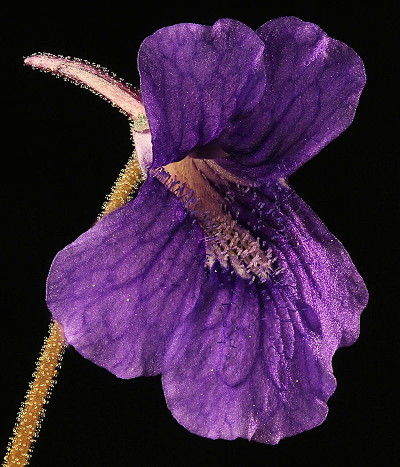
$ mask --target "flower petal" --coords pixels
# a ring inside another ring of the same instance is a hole
[[[201,290],[196,306],[175,331],[168,345],[162,371],[164,388],[168,405],[176,419],[191,431],[206,437],[232,439],[238,437],[274,444],[284,437],[290,436],[318,425],[325,419],[327,412],[326,402],[336,387],[330,360],[338,346],[351,344],[358,336],[359,316],[367,301],[367,293],[364,285],[345,250],[304,202],[288,186],[274,185],[262,192],[252,189],[239,193],[230,208],[237,211],[239,222],[272,246],[283,271],[268,282],[250,282],[216,265]]]
[[[231,200],[227,207],[249,231],[272,249],[277,259],[277,265],[282,269],[282,273],[276,277],[275,289],[281,290],[283,295],[289,296],[290,290],[294,293],[293,297],[303,301],[314,309],[323,327],[333,334],[327,339],[333,341],[339,336],[339,346],[351,345],[358,338],[360,313],[364,308],[368,299],[368,294],[364,283],[343,246],[326,227],[318,217],[284,180],[275,183],[273,182],[261,188],[237,189],[234,195],[230,190],[225,192],[225,197]],[[305,312],[309,316],[309,307]]]
[[[178,199],[156,180],[149,178],[134,201],[106,216],[94,226],[56,256],[49,274],[47,302],[55,320],[62,324],[67,342],[75,347],[82,355],[120,377],[129,378],[141,375],[154,375],[160,372],[159,361],[164,352],[165,339],[172,331],[180,315],[191,309],[197,297],[200,282],[204,279],[204,245],[200,229],[183,207]]]
[[[146,39],[141,46],[138,59],[141,82],[141,89],[152,136],[154,160],[153,168],[180,160],[196,147],[205,145],[219,135],[226,125],[229,119],[238,117],[244,112],[251,110],[260,101],[265,85],[265,74],[262,55],[264,44],[254,31],[238,21],[223,19],[216,22],[212,27],[193,24],[180,24],[161,29]]]
[[[284,17],[267,22],[257,32],[265,44],[264,55],[267,83],[266,91],[260,104],[247,116],[232,123],[221,138],[222,149],[235,156],[221,162],[224,167],[237,174],[259,180],[269,177],[286,177],[312,157],[350,125],[353,119],[361,92],[365,84],[365,75],[363,62],[353,50],[345,44],[330,38],[315,24],[304,22],[294,17]]]

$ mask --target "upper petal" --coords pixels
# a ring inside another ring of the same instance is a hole
[[[353,50],[343,43],[328,37],[316,24],[304,22],[294,17],[283,17],[265,23],[257,32],[265,44],[264,59],[267,81],[265,93],[259,105],[243,118],[231,123],[221,138],[222,149],[236,156],[219,162],[226,168],[237,174],[244,174],[254,179],[260,179],[268,177],[287,177],[347,128],[353,119],[361,92],[365,83],[365,75],[363,62]]]
[[[82,355],[122,378],[156,374],[160,371],[160,360],[164,352],[165,341],[174,328],[180,315],[190,310],[196,300],[200,283],[203,279],[205,254],[201,231],[176,197],[159,182],[149,177],[135,200],[106,216],[57,255],[50,270],[47,286],[47,302],[55,320],[61,323],[67,343],[73,345]]]
[[[254,31],[238,21],[222,19],[215,23],[212,27],[194,24],[180,24],[164,28],[145,39],[140,49],[138,58],[142,96],[151,131],[154,157],[153,167],[158,167],[181,159],[198,146],[203,146],[218,136],[230,119],[239,117],[243,112],[251,110],[260,100],[265,87],[265,73],[262,56],[264,44]]]

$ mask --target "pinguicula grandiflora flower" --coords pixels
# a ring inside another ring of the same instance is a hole
[[[107,215],[56,256],[48,277],[47,302],[55,321],[61,324],[66,342],[88,359],[123,379],[161,374],[167,405],[178,422],[194,433],[210,438],[233,439],[239,437],[274,444],[284,438],[319,425],[327,415],[327,401],[336,388],[331,359],[337,347],[353,344],[359,333],[359,316],[367,302],[367,290],[344,248],[285,180],[351,124],[365,80],[363,62],[349,46],[328,37],[319,27],[290,16],[269,21],[255,32],[238,21],[223,19],[210,26],[185,23],[163,28],[144,40],[139,52],[140,92],[87,62],[42,54],[29,57],[25,63],[81,83],[111,101],[129,117],[138,160],[145,180],[136,197]]]

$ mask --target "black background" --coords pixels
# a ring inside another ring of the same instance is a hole
[[[271,446],[245,441],[213,441],[190,434],[174,420],[165,405],[159,377],[122,381],[85,360],[69,347],[32,457],[31,466],[218,466],[361,465],[370,461],[375,465],[392,465],[396,454],[399,397],[397,388],[399,311],[394,298],[398,291],[398,241],[394,221],[398,207],[397,145],[398,137],[398,105],[393,101],[398,78],[395,2],[382,1],[374,5],[363,2],[255,2],[247,0],[224,7],[211,3],[108,2],[103,6],[96,3],[57,3],[50,7],[34,1],[30,6],[16,2],[3,13],[2,70],[3,135],[2,140],[2,246],[1,339],[2,377],[0,444],[4,449],[50,320],[44,301],[44,289],[47,272],[54,254],[92,225],[111,185],[132,151],[127,119],[97,96],[22,65],[23,57],[35,52],[47,52],[84,58],[106,67],[137,86],[136,55],[141,41],[160,27],[182,22],[210,24],[222,16],[237,19],[254,28],[278,16],[293,15],[318,24],[331,36],[352,46],[365,61],[368,81],[352,126],[291,178],[291,183],[347,248],[367,284],[372,298],[362,318],[360,339],[354,346],[337,351],[333,363],[339,387],[329,402],[330,412],[324,425]]]

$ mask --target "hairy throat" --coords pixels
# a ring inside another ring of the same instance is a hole
[[[198,221],[204,233],[207,257],[205,266],[212,268],[215,262],[219,262],[226,269],[230,264],[238,275],[251,281],[257,278],[262,282],[267,281],[273,274],[275,269],[274,265],[275,259],[270,248],[262,248],[259,239],[254,237],[249,231],[237,222],[226,209],[223,196],[213,187],[212,174],[227,181],[239,185],[245,183],[220,167],[213,160],[195,159],[188,156],[181,161],[169,164],[154,170],[153,175],[178,197],[188,211],[189,210]]]

